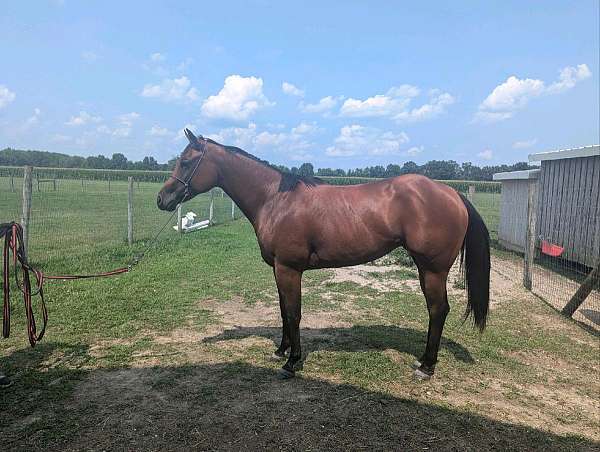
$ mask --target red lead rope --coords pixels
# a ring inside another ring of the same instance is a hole
[[[3,293],[4,297],[3,310],[3,337],[8,339],[10,332],[10,253],[12,251],[15,282],[22,293],[26,312],[28,337],[32,348],[43,337],[46,327],[48,316],[43,294],[43,284],[45,279],[60,280],[72,280],[113,276],[128,272],[131,267],[124,267],[109,272],[86,275],[71,275],[49,276],[30,266],[27,260],[24,249],[23,230],[19,223],[12,222],[0,224],[0,239],[4,236],[3,259]],[[33,312],[32,297],[38,295],[40,299],[43,322],[41,332],[37,333],[35,318]],[[36,277],[36,289],[32,293],[30,271]],[[19,266],[21,275],[19,280]]]

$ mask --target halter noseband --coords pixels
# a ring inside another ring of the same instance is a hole
[[[180,202],[184,202],[190,193],[189,186],[190,188],[190,182],[194,176],[203,158],[207,152],[206,149],[207,140],[203,137],[199,137],[202,141],[202,145],[201,149],[195,149],[193,144],[192,147],[196,150],[202,152],[196,163],[196,164],[193,170],[185,180],[182,179],[172,174],[170,177],[183,184],[185,190],[184,195]]]

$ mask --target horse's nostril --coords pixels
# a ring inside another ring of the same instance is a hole
[[[159,207],[162,203],[161,195],[159,194],[157,197],[157,204]]]

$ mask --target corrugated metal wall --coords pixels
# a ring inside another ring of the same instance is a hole
[[[565,248],[562,258],[589,266],[593,266],[600,252],[600,156],[574,158],[542,161],[538,190],[538,204],[537,233],[538,237]]]
[[[525,246],[527,223],[528,191],[528,186],[529,180],[525,179],[518,179],[516,180],[502,180],[502,189],[498,238],[501,245],[513,251],[524,252]]]

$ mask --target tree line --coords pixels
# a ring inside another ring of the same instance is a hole
[[[304,163],[298,167],[289,167],[281,165],[271,165],[280,170],[303,176],[371,177],[376,178],[394,177],[405,174],[422,174],[433,179],[446,180],[492,180],[493,173],[509,171],[524,170],[533,168],[526,162],[520,162],[510,165],[497,165],[480,167],[469,162],[460,164],[452,160],[432,160],[422,165],[409,161],[399,164],[378,165],[346,170],[342,169],[324,168],[315,169],[311,163]],[[131,161],[121,153],[114,153],[111,158],[101,155],[84,157],[52,152],[32,150],[19,150],[8,148],[0,150],[0,166],[23,166],[28,165],[40,167],[105,169],[138,170],[170,170],[175,166],[176,157],[163,164],[157,162],[153,156],[147,156],[139,161]]]
[[[520,162],[510,165],[497,165],[480,167],[469,162],[459,164],[452,160],[432,160],[422,165],[409,161],[402,164],[389,164],[385,167],[380,165],[346,170],[327,168],[320,168],[315,171],[313,165],[309,163],[304,163],[298,167],[288,168],[284,166],[275,166],[281,170],[304,176],[326,176],[383,178],[393,177],[405,174],[421,174],[433,179],[446,180],[491,181],[494,173],[511,171],[525,170],[535,168],[526,162]]]
[[[123,153],[114,153],[111,158],[101,155],[85,157],[68,155],[60,153],[34,150],[20,150],[8,148],[0,150],[0,166],[22,166],[29,165],[39,167],[66,168],[103,169],[142,170],[169,170],[173,168],[176,160],[176,157],[163,164],[157,162],[155,158],[151,156],[147,156],[139,161],[130,161]]]

